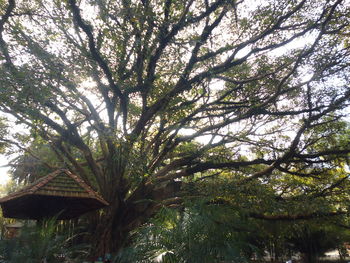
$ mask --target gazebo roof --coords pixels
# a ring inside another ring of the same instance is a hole
[[[109,204],[97,193],[93,190],[78,176],[65,169],[60,169],[42,178],[18,191],[0,199],[0,204],[2,208],[4,217],[27,219],[41,219],[45,217],[49,217],[56,216],[60,219],[69,219],[77,217],[87,212],[101,208]]]

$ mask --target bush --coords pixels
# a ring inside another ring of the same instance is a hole
[[[52,218],[42,221],[38,226],[31,226],[25,225],[21,230],[21,234],[16,238],[8,240],[1,240],[0,247],[2,262],[11,263],[17,263],[21,262],[32,263],[45,262],[49,263],[70,262],[81,262],[80,258],[86,256],[87,251],[86,246],[72,246],[72,240],[74,236],[71,236],[67,233],[58,230],[58,224],[56,218]]]

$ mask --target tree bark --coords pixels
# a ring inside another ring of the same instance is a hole
[[[94,260],[99,257],[103,257],[107,254],[116,254],[124,247],[128,240],[128,233],[122,229],[126,228],[122,224],[121,226],[119,217],[120,213],[109,207],[100,215],[98,215],[98,219],[92,220],[89,221],[91,231],[89,239],[91,246],[89,259]]]

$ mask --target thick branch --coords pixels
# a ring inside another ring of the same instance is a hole
[[[11,57],[10,56],[7,49],[7,45],[3,38],[3,36],[4,26],[7,22],[11,14],[15,8],[15,0],[9,0],[8,3],[8,5],[6,9],[5,14],[1,17],[0,22],[0,48],[5,58],[6,62],[7,65],[10,66],[12,65]]]
[[[103,71],[113,92],[119,97],[120,101],[121,109],[123,113],[124,122],[124,126],[126,125],[127,115],[127,98],[122,92],[120,88],[116,83],[113,78],[112,72],[106,62],[102,57],[98,50],[97,50],[92,30],[92,27],[84,22],[81,16],[79,7],[77,5],[75,0],[69,0],[69,4],[73,14],[73,16],[77,24],[84,32],[87,35],[89,44],[89,49],[91,53],[92,57],[97,63]]]

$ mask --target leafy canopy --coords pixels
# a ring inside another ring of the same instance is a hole
[[[118,234],[130,231],[153,215],[161,206],[178,203],[187,191],[179,192],[180,186],[196,184],[212,177],[231,176],[238,185],[268,184],[281,190],[283,198],[306,192],[305,187],[324,196],[328,185],[331,191],[348,182],[343,172],[329,172],[331,168],[344,169],[348,163],[349,143],[349,131],[344,119],[349,111],[349,6],[342,0],[323,1],[315,0],[286,1],[266,0],[258,5],[255,1],[239,0],[92,0],[81,1],[10,0],[1,2],[0,39],[0,111],[11,115],[28,130],[23,136],[2,135],[0,140],[19,146],[33,155],[43,151],[32,147],[39,142],[56,155],[53,161],[45,160],[46,166],[52,169],[64,166],[79,174],[103,195],[112,205],[107,215],[118,215],[119,219],[108,223]]]

